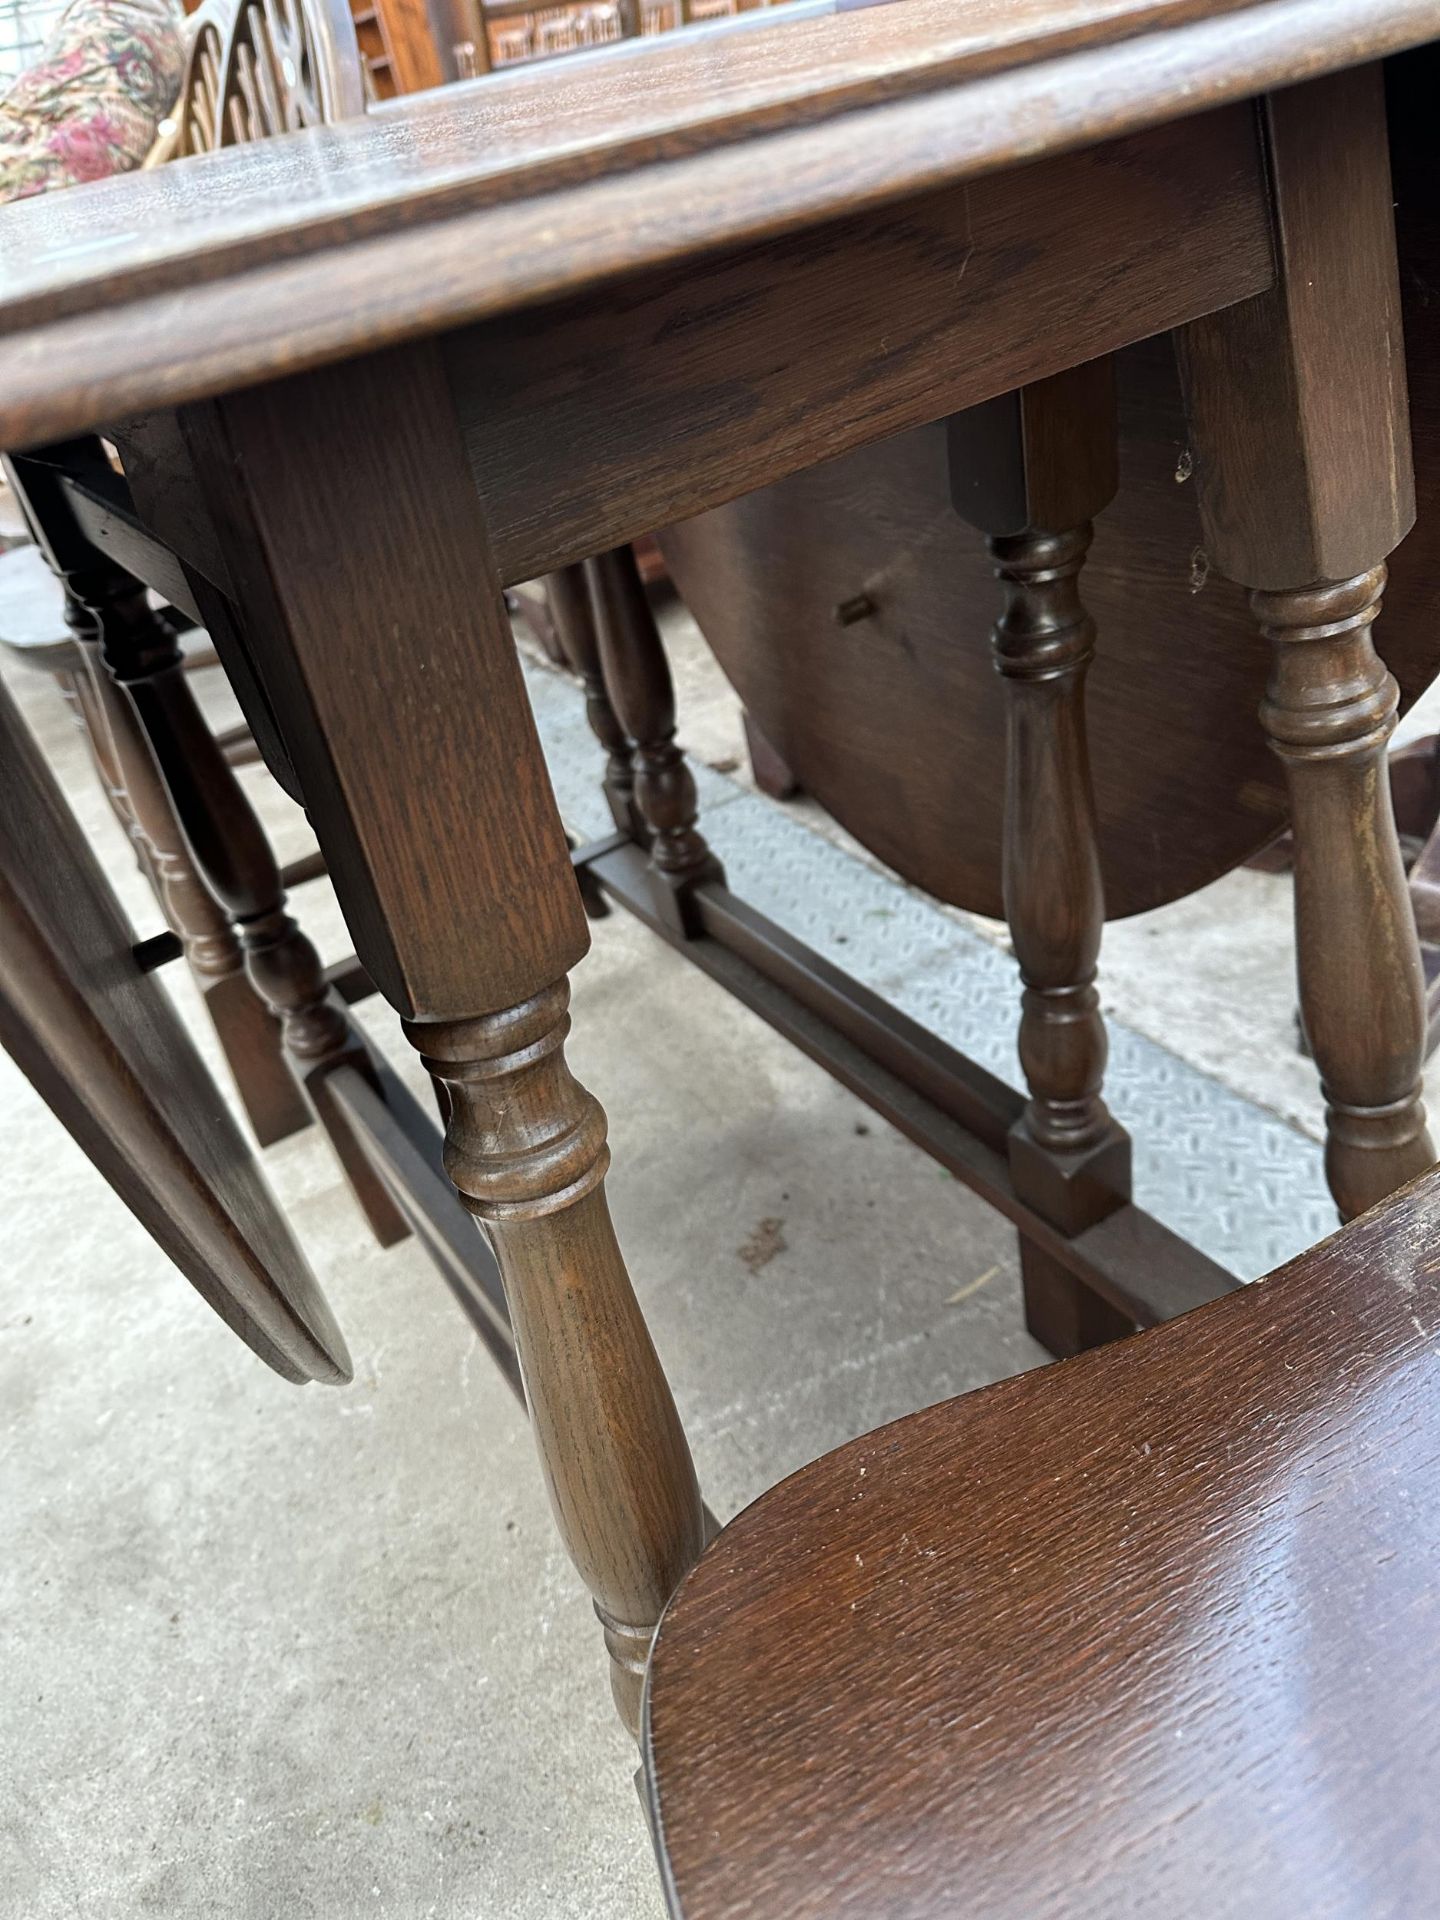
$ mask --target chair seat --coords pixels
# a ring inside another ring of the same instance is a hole
[[[690,1920],[748,1916],[1066,1920],[1413,1919],[1440,1912],[1440,1175],[1429,1176],[1267,1280],[1154,1331],[908,1417],[823,1457],[764,1496],[719,1535],[670,1603],[651,1658],[645,1747],[658,1844],[672,1911]]]

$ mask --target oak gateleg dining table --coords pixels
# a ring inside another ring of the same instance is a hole
[[[1370,631],[1413,510],[1380,63],[1440,30],[1440,0],[913,0],[765,30],[674,39],[413,97],[370,115],[0,210],[0,440],[18,471],[54,475],[83,537],[203,620],[274,774],[308,810],[365,973],[398,1013],[442,1096],[445,1170],[491,1245],[556,1523],[597,1607],[619,1714],[634,1733],[655,1623],[708,1532],[691,1456],[607,1215],[605,1114],[565,1064],[570,974],[590,942],[576,868],[849,1083],[1018,1223],[1036,1316],[1070,1352],[1218,1297],[1235,1283],[1130,1201],[1128,1140],[1103,1103],[1104,1036],[1094,978],[1102,915],[1083,715],[1084,668],[1097,644],[1081,598],[1088,528],[1114,485],[1108,354],[1164,331],[1176,334],[1210,565],[1252,590],[1257,642],[1275,663],[1261,722],[1286,767],[1295,830],[1301,1001],[1328,1100],[1327,1170],[1342,1214],[1360,1213],[1432,1164],[1419,1095],[1424,985],[1382,768],[1396,700]],[[969,472],[983,447],[994,484],[954,502],[989,538],[1004,596],[995,645],[1009,693],[1006,904],[1023,973],[1023,1095],[941,1048],[732,895],[702,836],[662,655],[621,552],[627,542],[849,449],[942,417]],[[109,621],[104,665],[135,705],[201,869],[238,922],[254,982],[362,1154],[384,1156],[384,1076],[357,1072],[350,1032],[290,933],[261,919],[189,761],[175,656],[140,627]],[[605,555],[599,571],[602,689],[632,750],[632,829],[572,853],[554,802],[505,612],[504,587]],[[124,480],[66,473],[65,449],[98,434],[116,445]],[[385,1179],[422,1213],[393,1139]]]

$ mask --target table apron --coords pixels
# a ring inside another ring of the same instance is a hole
[[[1253,104],[1245,103],[761,244],[634,276],[597,292],[478,324],[446,336],[444,356],[503,581],[516,583],[702,511],[828,458],[937,418],[1262,292],[1275,281],[1263,158]]]

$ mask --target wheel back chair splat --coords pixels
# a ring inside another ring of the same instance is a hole
[[[164,182],[168,225],[152,221],[153,176],[0,213],[0,444],[21,452],[110,426],[134,497],[105,523],[137,574],[175,554],[275,770],[305,798],[361,959],[444,1092],[447,1170],[495,1249],[554,1515],[599,1613],[618,1710],[633,1732],[659,1615],[695,1561],[697,1606],[713,1592],[691,1457],[608,1220],[604,1113],[565,1065],[569,973],[589,944],[576,864],[952,1164],[1016,1219],[1063,1345],[1086,1346],[1233,1288],[1121,1197],[1126,1142],[1103,1106],[1104,1035],[1092,978],[1103,914],[1082,689],[1096,635],[1082,602],[1083,558],[1116,476],[1106,355],[1173,330],[1210,560],[1246,588],[1272,670],[1261,720],[1285,767],[1294,819],[1301,996],[1329,1104],[1327,1166],[1343,1213],[1379,1207],[1300,1276],[1084,1361],[1102,1384],[1188,1353],[1279,1303],[1333,1318],[1363,1285],[1421,1288],[1431,1184],[1383,1204],[1433,1160],[1417,1093],[1424,1022],[1420,963],[1382,766],[1397,696],[1372,644],[1386,561],[1413,516],[1380,60],[1440,31],[1436,0],[1034,0],[1004,9],[913,4],[607,60],[604,97],[577,81],[573,111],[536,116],[565,76],[520,74],[191,164]],[[659,653],[612,655],[637,587],[623,563],[594,570],[602,688],[633,747],[630,797],[645,829],[571,856],[551,795],[504,613],[503,586],[581,561],[828,457],[942,416],[966,462],[1007,394],[987,492],[956,502],[985,534],[1004,595],[994,645],[1007,690],[1006,903],[1025,980],[1021,1035],[1028,1099],[942,1053],[727,892],[699,835]],[[661,1744],[671,1673],[697,1659],[682,1600],[654,1671],[655,1791],[664,1842],[732,1776],[684,1769]],[[177,792],[172,715],[123,631],[104,645]],[[1435,1552],[1384,1517],[1371,1579],[1402,1599]],[[770,1892],[708,1892],[677,1848],[667,1870],[681,1912],[763,1912]],[[758,1698],[778,1676],[738,1610],[706,1625]],[[940,1656],[899,1633],[887,1654],[886,1709],[902,1715]],[[1064,1729],[1042,1723],[1057,1805],[1073,1826],[1080,1806]],[[898,1821],[894,1912],[922,1911],[915,1830]],[[786,1547],[799,1569],[839,1537],[827,1509]],[[1222,1749],[1226,1729],[1201,1691],[1187,1693],[1185,1726]],[[1434,1753],[1404,1727],[1414,1792],[1433,1801]],[[1339,1387],[1325,1403],[1331,1458],[1353,1407]],[[885,1063],[929,1051],[928,1097]],[[349,1121],[364,1129],[363,1076],[339,1071]],[[1403,1370],[1415,1355],[1394,1316],[1375,1329]],[[1173,1820],[1134,1871],[1177,1854]],[[1356,1866],[1323,1861],[1332,1908]],[[1413,1860],[1434,1844],[1417,1818],[1401,1834]],[[1150,1650],[1187,1676],[1183,1635]],[[315,569],[315,553],[364,556],[363,567]],[[918,1447],[955,1411],[919,1416]],[[1423,1395],[1398,1410],[1433,1432]],[[1067,1395],[1065,1370],[1025,1389]],[[1078,1499],[1059,1520],[1090,1538]]]

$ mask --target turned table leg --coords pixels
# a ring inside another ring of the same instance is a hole
[[[1091,364],[955,417],[948,423],[952,492],[957,510],[984,531],[1005,602],[993,635],[994,662],[1006,682],[1007,748],[1002,877],[1005,908],[1023,984],[1019,1050],[1030,1099],[1009,1141],[1010,1171],[1017,1195],[1070,1238],[1106,1216],[1130,1197],[1130,1144],[1100,1095],[1108,1047],[1095,983],[1104,913],[1095,810],[1085,729],[1084,682],[1096,640],[1078,582],[1091,537],[1090,518],[1107,504],[1116,487],[1113,378],[1108,360]],[[1058,1259],[1021,1237],[1022,1274],[1028,1326],[1052,1352],[1068,1354],[1133,1331],[1133,1322],[1070,1273]]]
[[[550,574],[545,582],[560,646],[571,669],[580,679],[584,689],[589,726],[606,755],[603,786],[616,828],[642,839],[646,833],[636,802],[632,747],[610,701],[602,668],[596,624],[583,565],[576,564]]]
[[[675,738],[676,718],[673,685],[661,638],[648,602],[632,547],[624,546],[585,562],[605,687],[620,725],[633,742],[634,802],[649,846],[656,901],[667,920],[682,931],[693,931],[688,896],[698,883],[723,880],[723,871],[696,824],[698,807],[694,778]]]
[[[641,1693],[651,1637],[669,1595],[703,1545],[698,1489],[681,1427],[616,1242],[603,1187],[609,1159],[605,1117],[596,1099],[574,1079],[564,1057],[570,987],[560,979],[517,1007],[466,1021],[409,1024],[407,1034],[450,1097],[445,1164],[464,1201],[488,1229],[502,1272],[540,1460],[559,1528],[594,1601],[609,1656],[612,1691],[624,1725],[638,1736]]]
[[[282,1057],[280,1027],[246,979],[239,943],[224,913],[197,872],[163,784],[129,703],[113,686],[98,662],[102,628],[124,624],[169,639],[169,630],[151,608],[142,584],[94,547],[75,524],[51,463],[21,457],[5,463],[46,559],[65,591],[65,616],[84,657],[69,690],[110,806],[130,839],[169,926],[179,939],[258,1142],[268,1146],[309,1124],[311,1114]]]
[[[103,632],[116,624],[117,604],[104,598],[91,602],[93,644],[86,644],[88,678],[95,720],[105,728],[118,779],[116,796],[128,817],[167,921],[176,932],[215,1026],[258,1143],[268,1146],[310,1124],[312,1114],[285,1061],[283,1026],[247,971],[242,945],[227,913],[199,875],[135,710],[100,658]],[[129,610],[141,628],[149,624],[150,609],[141,594]],[[156,624],[162,647],[169,636]]]
[[[186,416],[241,601],[252,646],[284,722],[285,740],[362,962],[398,1012],[444,1097],[447,1168],[497,1251],[544,1478],[560,1534],[596,1604],[621,1719],[636,1734],[648,1646],[666,1599],[703,1544],[703,1510],[684,1434],[611,1227],[603,1184],[609,1157],[603,1111],[565,1064],[569,972],[587,950],[589,934],[492,564],[484,520],[438,353],[421,345],[237,395]],[[315,569],[314,552],[364,555],[364,566]]]
[[[1393,815],[1386,764],[1399,690],[1374,651],[1370,629],[1380,609],[1386,569],[1381,565],[1351,579],[1287,591],[1255,591],[1251,600],[1263,635],[1272,644],[1273,668],[1261,717],[1272,746],[1284,762],[1293,820],[1297,966],[1302,1013],[1326,1097],[1326,1173],[1342,1217],[1351,1218],[1427,1168],[1433,1159],[1420,1096],[1426,1025],[1424,973]]]
[[[94,674],[130,800],[159,793],[191,874],[197,874],[234,926],[253,1003],[277,1021],[290,1074],[324,1127],[375,1236],[385,1246],[406,1237],[409,1228],[325,1090],[325,1076],[342,1064],[370,1072],[369,1059],[337,996],[329,990],[318,953],[288,913],[273,850],[195,701],[173,633],[154,616],[138,583],[113,595],[77,575],[77,590],[95,620],[103,665]]]
[[[1261,723],[1285,768],[1293,819],[1297,956],[1302,1013],[1326,1099],[1326,1175],[1343,1218],[1376,1203],[1434,1161],[1419,1094],[1426,1033],[1423,967],[1395,829],[1385,757],[1398,695],[1372,644],[1389,554],[1414,520],[1414,501],[1382,87],[1379,69],[1359,69],[1272,97],[1265,106],[1280,276],[1274,290],[1190,325],[1178,337],[1209,558],[1246,587],[1272,663]]]
[[[195,706],[177,650],[151,652],[128,645],[124,636],[105,644],[105,665],[132,700],[203,874],[235,922],[251,987],[278,1021],[287,1058],[331,1144],[376,1240],[387,1247],[409,1236],[409,1225],[327,1092],[326,1079],[338,1066],[354,1066],[373,1079],[370,1057],[337,995],[328,986],[317,950],[290,915],[270,844]]]

